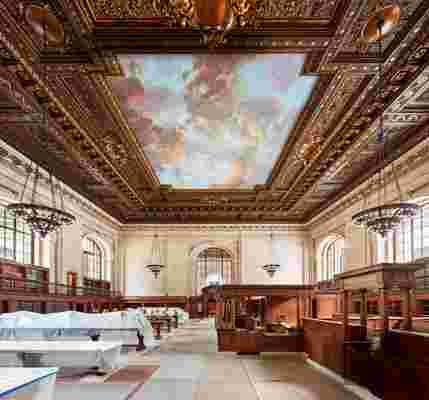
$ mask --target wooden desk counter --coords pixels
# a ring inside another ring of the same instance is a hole
[[[272,352],[303,352],[304,348],[303,333],[293,334],[270,333],[262,331],[228,330],[223,330],[217,329],[218,339],[218,351],[223,352],[251,353]]]

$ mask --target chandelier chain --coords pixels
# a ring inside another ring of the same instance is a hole
[[[19,202],[19,203],[23,203],[24,199],[24,194],[26,191],[27,185],[28,187],[29,180],[33,170],[31,164],[27,169],[27,173],[24,184],[23,189],[20,195]]]
[[[37,184],[38,184],[39,176],[39,167],[37,166],[35,170],[35,175],[33,183],[33,187],[31,197],[31,203],[34,204],[35,204],[36,200]]]

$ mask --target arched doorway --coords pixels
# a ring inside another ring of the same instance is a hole
[[[196,294],[201,294],[201,289],[204,287],[216,284],[227,284],[232,283],[233,277],[233,256],[226,250],[219,247],[209,247],[199,252],[195,260],[195,276],[196,280],[195,284]]]

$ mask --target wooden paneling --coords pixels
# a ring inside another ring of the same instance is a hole
[[[336,298],[336,294],[320,294],[316,296],[317,303],[316,310],[316,314],[318,319],[329,319],[333,318],[336,313],[337,304],[336,306],[337,299]]]
[[[310,358],[319,364],[332,370],[341,375],[343,374],[344,368],[344,352],[343,348],[344,338],[344,331],[342,322],[332,321],[328,321],[305,318],[303,319],[304,337],[304,350]],[[364,340],[364,331],[362,327],[358,326],[349,326],[350,338],[351,341],[356,340]]]
[[[408,332],[390,331],[385,339],[385,352],[383,378],[383,399],[386,400],[421,399],[429,398],[429,336]]]
[[[291,336],[282,336],[278,335],[268,336],[258,332],[254,332],[230,330],[218,330],[218,351],[223,352],[259,353],[260,352],[302,352],[304,348],[303,345],[303,335]]]

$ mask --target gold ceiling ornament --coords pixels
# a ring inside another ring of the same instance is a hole
[[[299,150],[297,151],[296,156],[297,161],[300,161],[307,165],[316,157],[320,154],[322,145],[322,138],[318,130],[312,130],[304,133],[304,142]]]
[[[201,202],[211,207],[214,207],[219,205],[228,203],[229,201],[229,199],[225,196],[212,196],[208,195],[201,198]]]
[[[395,28],[399,25],[401,12],[399,4],[395,3],[385,6],[383,0],[368,0],[369,16],[368,21],[363,29],[361,34],[363,42],[370,43],[378,42],[393,32]]]
[[[375,207],[365,208],[352,216],[352,220],[353,224],[365,228],[367,231],[377,233],[382,239],[386,239],[390,233],[396,231],[400,226],[402,222],[415,216],[419,208],[416,203],[405,201],[396,174],[394,162],[391,163],[393,177],[395,181],[395,185],[399,195],[399,201],[393,202],[388,202],[386,197],[387,185],[387,179],[385,170],[386,162],[385,155],[387,147],[386,142],[387,142],[386,133],[384,127],[384,107],[382,107],[383,111],[379,118],[379,126],[377,134],[377,143],[380,147],[379,156],[379,160],[380,168],[375,179],[377,186],[377,203]],[[386,36],[400,20],[386,20],[392,14],[385,12],[389,7],[384,7],[383,1],[378,3],[374,12],[370,14],[367,25],[362,34],[368,42],[376,41],[378,45],[378,56],[379,60],[378,69],[378,91],[375,101],[381,102],[380,106],[384,106],[383,97],[383,51],[382,40]],[[397,10],[398,19],[401,11]],[[372,30],[375,23],[376,31]]]
[[[255,24],[256,16],[256,0],[157,0],[153,0],[153,7],[161,17],[171,17],[174,25],[186,28],[194,28],[201,32],[204,44],[211,48],[216,48],[226,43],[226,35],[235,27],[243,27]]]
[[[25,22],[34,32],[38,36],[43,40],[46,35],[46,40],[45,47],[62,47],[65,42],[65,33],[64,26],[51,10],[48,3],[42,0],[35,0],[30,3],[25,2],[19,3],[19,8],[21,16]]]

